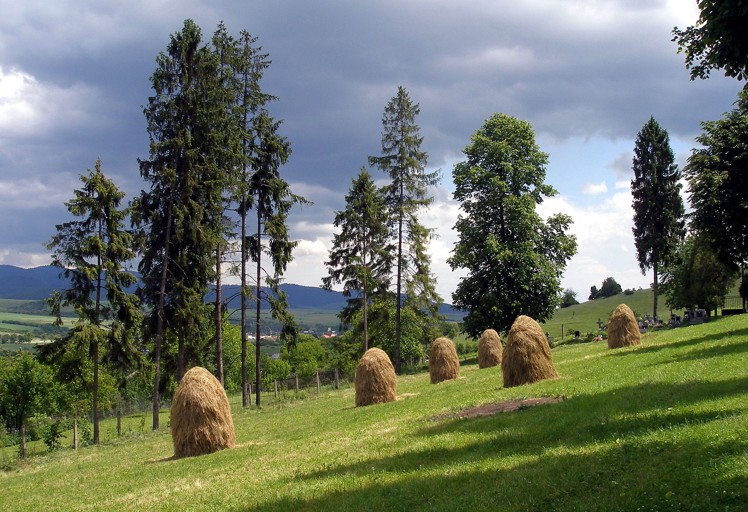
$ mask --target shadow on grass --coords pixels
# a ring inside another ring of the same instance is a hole
[[[706,335],[673,342],[660,343],[655,345],[646,345],[626,350],[614,349],[609,354],[613,356],[627,356],[639,353],[655,353],[664,350],[673,350],[691,346],[695,346],[717,341],[734,336],[748,336],[748,328],[725,332]],[[744,343],[739,343],[734,345],[742,347],[739,351],[743,350],[748,351],[748,344]]]
[[[725,480],[719,465],[745,456],[748,440],[743,436],[736,439],[698,435],[690,429],[718,428],[721,421],[744,413],[741,408],[725,409],[724,404],[702,404],[698,411],[686,411],[675,406],[721,399],[747,392],[748,378],[708,382],[701,381],[673,384],[654,383],[620,388],[593,395],[579,395],[555,405],[472,419],[455,419],[426,425],[411,436],[412,443],[425,447],[407,451],[380,457],[373,457],[299,474],[284,482],[287,494],[270,503],[236,509],[250,511],[312,510],[656,510],[741,510],[748,499],[746,479]]]

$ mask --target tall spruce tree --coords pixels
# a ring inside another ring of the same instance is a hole
[[[548,157],[536,144],[533,129],[529,123],[503,114],[494,114],[471,138],[471,142],[463,151],[467,159],[454,167],[455,199],[460,202],[464,213],[459,216],[455,227],[459,237],[452,256],[448,261],[452,269],[463,268],[468,269],[468,275],[462,279],[453,295],[453,305],[468,313],[463,322],[463,330],[475,339],[487,328],[507,330],[519,314],[528,315],[539,321],[549,318],[560,301],[560,279],[566,264],[576,251],[576,237],[566,234],[572,218],[562,214],[553,215],[544,222],[535,209],[544,199],[555,195],[557,191],[544,182]]]
[[[150,186],[134,203],[133,222],[142,229],[142,257],[139,269],[142,275],[141,298],[152,306],[154,341],[153,429],[159,429],[162,344],[166,325],[174,328],[178,339],[177,380],[182,377],[188,352],[197,350],[184,344],[198,342],[203,318],[203,297],[210,283],[215,278],[214,251],[221,236],[222,210],[222,195],[225,183],[221,166],[224,161],[226,135],[221,132],[231,126],[217,55],[202,43],[200,28],[191,20],[186,20],[181,31],[172,35],[166,50],[158,55],[156,69],[151,78],[154,93],[144,110],[147,121],[150,141],[150,159],[139,160],[141,176]]]
[[[634,214],[634,224],[633,231],[639,265],[642,273],[651,268],[653,272],[653,317],[657,319],[659,272],[673,260],[677,246],[685,235],[684,220],[684,207],[680,192],[681,186],[679,182],[681,174],[674,162],[674,155],[669,143],[668,132],[661,127],[651,116],[638,134],[635,143],[633,162],[634,178],[631,182]]]
[[[288,309],[286,294],[280,289],[281,278],[292,258],[292,250],[298,243],[290,240],[286,224],[288,215],[293,205],[308,203],[303,197],[293,194],[288,183],[280,176],[280,167],[286,163],[291,151],[290,142],[278,133],[281,122],[273,119],[265,109],[260,109],[252,125],[256,144],[253,173],[249,177],[247,192],[255,212],[256,229],[254,234],[248,237],[248,248],[250,259],[256,263],[255,274],[255,313],[255,404],[261,406],[261,312],[263,299],[269,303],[271,316],[282,323],[281,340],[294,342],[297,332],[295,322]],[[269,257],[272,271],[263,268],[263,254]],[[262,285],[264,280],[270,293],[264,291]]]
[[[369,156],[369,163],[390,175],[391,183],[384,189],[387,205],[390,211],[396,247],[395,258],[396,299],[395,370],[401,373],[400,343],[402,335],[402,313],[404,292],[408,295],[405,300],[415,301],[414,306],[429,304],[431,314],[441,301],[435,290],[435,280],[429,270],[430,260],[425,250],[431,232],[421,224],[418,218],[420,211],[432,203],[433,198],[428,195],[428,187],[437,184],[439,180],[439,172],[426,172],[427,153],[421,150],[423,139],[415,119],[420,113],[419,105],[413,102],[405,88],[400,86],[396,94],[386,105],[382,119],[383,127],[381,145],[382,156]]]
[[[257,45],[257,37],[252,37],[248,31],[242,31],[234,46],[233,70],[236,82],[237,122],[241,139],[241,160],[236,181],[232,185],[233,197],[240,220],[239,244],[240,254],[239,272],[241,283],[241,304],[240,308],[242,401],[244,407],[249,406],[248,352],[247,348],[248,330],[247,314],[250,300],[253,296],[248,280],[247,262],[250,258],[250,241],[248,220],[255,198],[251,186],[250,178],[260,163],[260,155],[258,151],[263,130],[263,119],[260,115],[268,102],[275,101],[276,97],[262,91],[260,84],[264,71],[272,64],[268,54],[263,52],[261,46]]]
[[[368,306],[374,295],[386,294],[390,286],[394,247],[389,238],[388,215],[384,199],[367,170],[362,169],[357,178],[352,181],[352,186],[346,197],[346,209],[335,213],[334,226],[341,231],[335,234],[327,263],[328,275],[323,278],[323,288],[330,290],[334,284],[343,284],[343,295],[347,297],[347,306],[340,312],[339,317],[344,326],[351,325],[356,314],[361,311],[362,325],[355,328],[363,333],[363,351],[369,350],[368,323]]]
[[[99,383],[100,347],[103,341],[109,340],[109,354],[116,354],[119,359],[137,360],[136,349],[131,342],[131,333],[140,316],[136,299],[125,290],[135,283],[135,277],[125,270],[126,263],[134,257],[132,235],[123,227],[127,212],[119,207],[125,195],[102,171],[101,161],[97,159],[94,170],[80,176],[83,187],[74,191],[75,198],[65,204],[69,212],[80,219],[57,225],[57,232],[47,246],[53,253],[52,265],[62,269],[64,276],[70,278],[72,286],[56,298],[64,305],[74,305],[80,323],[88,328],[74,329],[71,335],[55,342],[55,349],[66,350],[69,344],[84,343],[93,363],[92,403],[93,417],[93,443],[99,443]],[[115,321],[106,327],[105,321]]]

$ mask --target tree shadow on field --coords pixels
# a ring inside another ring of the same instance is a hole
[[[683,340],[653,345],[644,345],[628,350],[613,349],[610,354],[612,356],[628,356],[643,353],[655,353],[664,350],[668,350],[681,349],[685,347],[701,345],[706,343],[718,341],[735,336],[748,336],[748,328],[730,331],[725,333],[711,334],[698,337],[690,338]],[[743,347],[740,351],[748,351],[748,346],[744,343],[739,343],[735,345]]]
[[[382,457],[367,454],[360,461],[335,465],[291,476],[279,487],[289,490],[275,501],[236,509],[248,511],[336,510],[529,510],[739,510],[748,499],[748,468],[739,469],[740,478],[725,479],[719,468],[722,461],[746,456],[748,441],[688,434],[688,429],[743,414],[743,408],[725,409],[724,405],[703,403],[698,411],[685,411],[677,404],[707,402],[747,392],[748,377],[714,382],[657,383],[623,387],[592,395],[577,395],[557,404],[472,419],[422,420],[425,425],[410,436],[416,449]]]

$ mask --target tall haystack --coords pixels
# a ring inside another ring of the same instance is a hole
[[[448,380],[459,378],[459,361],[454,343],[449,338],[441,337],[436,339],[432,342],[429,360],[429,366],[430,380],[432,384]]]
[[[203,455],[227,448],[232,448],[235,444],[235,432],[227,395],[219,381],[207,370],[201,367],[194,367],[185,373],[172,399],[171,412],[171,429],[175,458]]]
[[[387,354],[381,349],[375,347],[367,350],[356,367],[355,380],[355,402],[357,407],[393,401],[396,399],[396,376],[394,368]]]
[[[503,387],[510,387],[527,384],[546,379],[557,378],[558,374],[553,364],[549,346],[545,335],[538,323],[533,319],[522,314],[514,322],[508,334],[502,358]]]
[[[614,311],[609,320],[608,327],[608,348],[618,348],[637,345],[641,345],[641,336],[638,324],[632,310],[625,304],[620,304]]]
[[[502,347],[500,335],[493,329],[485,329],[478,341],[478,365],[480,369],[497,366],[501,364],[502,356]]]

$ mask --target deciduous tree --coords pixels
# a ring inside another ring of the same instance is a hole
[[[678,52],[685,52],[686,66],[690,71],[691,79],[708,77],[712,69],[724,69],[725,75],[742,80],[748,79],[748,33],[745,28],[748,24],[748,4],[741,0],[697,0],[700,16],[695,26],[689,26],[684,31],[675,26],[673,30],[673,41],[678,43]]]
[[[572,219],[564,214],[553,215],[544,221],[535,209],[547,197],[555,195],[556,191],[544,182],[548,157],[536,144],[533,129],[529,123],[503,114],[494,114],[471,136],[471,142],[463,151],[467,159],[454,167],[453,176],[455,187],[454,198],[461,203],[462,211],[455,226],[458,236],[453,256],[448,260],[452,269],[465,268],[469,274],[461,280],[453,294],[453,306],[467,312],[462,328],[471,337],[478,338],[485,329],[508,330],[518,315],[524,314],[540,321],[549,318],[558,304],[561,290],[560,279],[567,262],[576,251],[576,237],[566,234]]]

